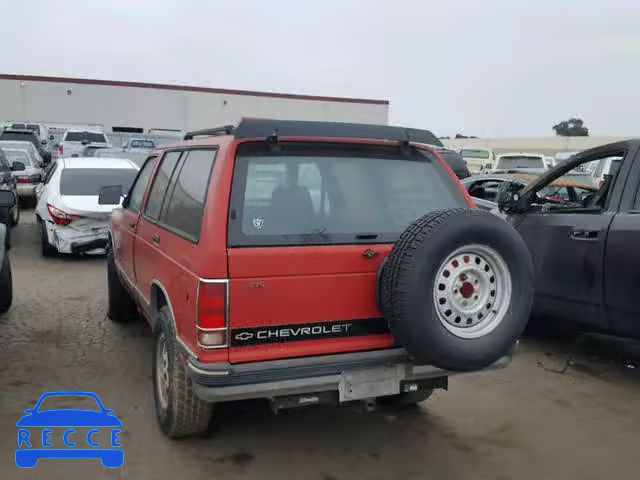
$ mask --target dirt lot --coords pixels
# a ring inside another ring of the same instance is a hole
[[[261,402],[248,402],[227,408],[220,430],[211,438],[173,442],[163,437],[155,423],[151,383],[151,336],[143,323],[119,327],[106,319],[105,263],[103,258],[41,258],[32,212],[24,211],[11,254],[14,273],[14,308],[0,319],[0,478],[94,479],[109,478],[144,479],[201,479],[248,478],[342,480],[357,478],[380,479],[598,479],[637,479],[640,475],[640,363],[617,344],[599,344],[597,349],[585,346],[565,375],[550,372],[544,367],[559,368],[573,343],[556,339],[525,338],[513,364],[505,370],[452,378],[449,392],[438,393],[418,409],[400,412],[383,409],[370,414],[354,407],[324,408],[273,415]],[[83,390],[96,392],[107,408],[113,408],[123,423],[124,467],[107,471],[98,460],[41,460],[34,470],[20,470],[13,464],[18,432],[15,425],[25,408],[32,408],[42,393],[54,390]]]

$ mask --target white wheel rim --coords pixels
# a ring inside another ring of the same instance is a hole
[[[438,269],[433,289],[433,299],[440,322],[450,332],[458,337],[470,339],[482,337],[496,328],[503,320],[511,302],[512,285],[509,270],[504,260],[495,250],[483,245],[471,244],[460,248],[451,253]]]
[[[159,402],[162,409],[166,409],[168,405],[169,389],[169,363],[168,354],[166,346],[166,339],[164,333],[161,333],[158,339],[156,351],[156,369],[155,373],[156,377],[156,386]]]

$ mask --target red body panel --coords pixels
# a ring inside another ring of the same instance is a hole
[[[377,272],[383,260],[391,249],[391,245],[350,245],[344,246],[241,248],[229,249],[230,303],[230,329],[323,322],[347,321],[382,317],[376,303],[376,284]],[[390,335],[377,335],[374,340],[371,336],[271,344],[254,347],[242,347],[230,348],[230,362],[238,362],[308,355],[307,347],[313,345],[314,355],[359,350],[386,348],[394,344]],[[378,254],[370,259],[363,254],[367,250],[373,250]]]
[[[196,326],[198,279],[229,279],[229,329],[298,324],[318,322],[353,321],[382,317],[376,303],[376,278],[379,267],[392,248],[390,244],[378,244],[285,247],[227,248],[227,226],[233,173],[237,144],[264,139],[236,140],[229,136],[198,139],[167,147],[159,152],[159,157],[167,150],[195,147],[219,147],[210,181],[199,243],[193,243],[133,212],[118,209],[112,216],[112,228],[116,260],[123,273],[135,284],[138,302],[149,304],[153,288],[160,288],[167,297],[175,319],[178,336],[204,362],[244,362],[389,348],[394,344],[391,334],[384,334],[266,344],[217,350],[206,350],[198,347]],[[377,140],[283,137],[282,140],[381,145],[395,145],[395,142]],[[427,147],[417,146],[433,153],[444,166],[471,208],[475,205],[446,163],[437,153]],[[362,253],[372,249],[376,254],[370,259]],[[147,191],[141,212],[146,204]]]
[[[119,208],[113,210],[111,223],[112,227],[111,231],[113,239],[114,256],[117,263],[129,282],[135,285],[134,262],[133,256],[134,254],[134,243],[139,214],[126,209]]]

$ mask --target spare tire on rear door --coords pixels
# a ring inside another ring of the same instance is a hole
[[[530,253],[517,231],[505,221],[486,211],[466,209],[434,211],[413,222],[401,235],[380,272],[380,305],[396,338],[418,362],[425,362],[447,370],[463,371],[484,368],[510,352],[528,322],[533,298],[534,274]]]

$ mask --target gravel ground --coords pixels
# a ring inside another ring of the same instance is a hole
[[[636,479],[640,477],[640,364],[618,344],[598,343],[598,347],[584,347],[564,376],[547,370],[560,367],[573,342],[559,339],[524,338],[515,361],[507,369],[452,378],[449,392],[440,392],[416,409],[403,411],[381,409],[369,414],[353,406],[319,408],[273,415],[260,401],[235,404],[226,408],[220,429],[212,438],[171,441],[163,437],[155,422],[151,384],[151,337],[144,323],[120,326],[105,319],[106,285],[104,258],[42,258],[32,211],[23,211],[11,253],[15,294],[13,308],[0,319],[0,479],[36,478],[59,479],[200,479],[249,478],[343,480],[355,478],[386,479],[595,479]],[[32,408],[42,393],[54,390],[83,390],[96,392],[107,408],[113,408],[123,423],[124,467],[114,470],[104,469],[98,460],[41,460],[36,468],[22,471],[13,464],[18,432],[15,425],[25,408]]]

